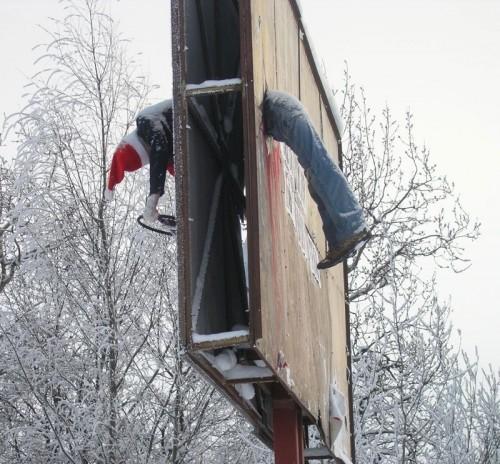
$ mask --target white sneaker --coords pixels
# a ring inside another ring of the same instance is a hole
[[[159,194],[153,194],[149,195],[146,201],[146,205],[143,213],[143,217],[145,221],[150,222],[155,222],[158,218],[159,214],[157,208],[158,203],[160,196]]]

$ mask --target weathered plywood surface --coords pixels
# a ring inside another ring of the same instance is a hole
[[[290,72],[290,70],[299,70],[299,28],[289,4],[289,0],[274,0],[276,20],[274,26],[276,44],[279,44],[279,49],[276,49],[276,87],[293,95],[298,98],[300,97],[300,76],[298,72]]]
[[[276,56],[274,47],[275,43],[275,33],[274,29],[275,19],[274,0],[264,1],[251,2],[252,25],[253,67],[253,79],[254,91],[256,95],[262,95],[267,87],[273,89],[276,85]],[[259,118],[257,128],[261,127],[261,120]]]
[[[330,301],[330,306],[334,308],[340,308],[345,305],[344,294],[344,278],[342,266],[337,266],[328,273],[329,287],[335,289],[329,293]],[[348,349],[345,336],[346,319],[346,315],[345,311],[333,311],[331,333],[334,353],[340,353]],[[330,124],[324,103],[322,102],[321,106],[323,126],[322,127],[322,134],[323,140],[329,152],[337,164],[339,161],[339,146],[333,130]],[[343,356],[332,356],[331,362],[332,366],[332,373],[338,384],[340,390],[345,393],[349,390],[346,372],[347,367],[346,360]],[[344,448],[349,450],[350,442],[346,436],[345,441]],[[350,423],[348,423],[347,430],[350,430]],[[347,421],[351,421],[350,416]]]
[[[333,353],[341,353],[348,350],[345,336],[346,330],[346,315],[345,311],[335,310],[332,313],[332,321],[331,332]],[[329,292],[330,304],[330,308],[341,308],[345,306],[344,293],[344,278],[342,266],[337,266],[328,273],[328,287],[334,290]],[[322,137],[324,143],[335,162],[339,163],[339,146],[332,127],[329,123],[327,112],[324,102],[321,103],[322,119]],[[345,393],[349,391],[349,387],[347,379],[347,366],[346,359],[342,356],[332,356],[331,361],[332,374],[337,383],[340,390]],[[344,449],[350,449],[350,442],[349,437],[345,437]],[[350,416],[348,418],[347,430],[350,430]]]
[[[283,383],[319,423],[329,443],[329,388],[333,382],[349,398],[347,381],[346,330],[343,271],[341,266],[319,274],[315,268],[318,258],[324,254],[325,244],[318,212],[306,189],[301,188],[305,180],[293,179],[294,170],[285,146],[265,138],[260,108],[266,88],[286,91],[300,98],[308,111],[315,126],[334,158],[338,158],[338,146],[324,100],[318,86],[300,28],[289,0],[251,0],[253,70],[256,140],[255,167],[257,174],[260,291],[260,309],[262,317],[262,337],[256,340],[257,347],[267,361],[277,372]],[[290,182],[297,182],[298,187],[290,198]],[[351,448],[347,441],[344,448],[347,452]],[[291,214],[290,207],[292,203],[296,205]]]
[[[314,77],[311,65],[308,59],[303,40],[303,37],[300,41],[299,57],[300,57],[299,69],[300,79],[300,99],[306,108],[316,130],[321,137],[322,135],[322,107],[320,94]],[[307,197],[307,207],[308,225],[311,232],[315,243],[321,255],[324,255],[327,248],[325,239],[322,230],[321,219],[317,211],[316,205],[310,196]]]

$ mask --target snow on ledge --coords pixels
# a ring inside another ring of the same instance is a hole
[[[274,377],[272,370],[266,367],[249,366],[238,364],[230,370],[224,371],[224,375],[227,380],[255,379]]]
[[[192,339],[194,343],[214,342],[232,339],[234,338],[245,337],[249,336],[249,330],[239,330],[237,331],[233,331],[223,332],[211,334],[199,334],[195,332],[192,333]]]
[[[239,78],[231,78],[233,79],[215,80],[207,80],[199,84],[186,84],[186,90],[189,91],[208,88],[215,87],[221,87],[237,85],[241,84],[242,80]]]

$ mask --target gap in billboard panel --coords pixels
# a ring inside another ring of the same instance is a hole
[[[245,243],[244,217],[245,213],[243,139],[241,90],[213,92],[220,85],[229,80],[234,81],[241,77],[240,61],[239,3],[231,0],[186,1],[186,86],[198,85],[200,89],[211,87],[212,94],[188,96],[187,170],[190,180],[188,190],[189,240],[191,244],[191,267],[194,271],[191,276],[192,302],[190,323],[193,343],[206,346],[225,345],[248,334],[249,319],[248,315],[247,274],[244,263]]]

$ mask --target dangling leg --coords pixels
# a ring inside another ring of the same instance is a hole
[[[285,93],[267,90],[263,107],[266,132],[274,138],[287,144],[295,153],[301,166],[307,171],[310,184],[312,188],[324,207],[323,220],[325,233],[330,248],[325,258],[318,265],[318,269],[324,269],[332,266],[349,256],[359,243],[368,239],[369,235],[363,216],[362,210],[345,177],[339,168],[333,161],[315,130],[302,104],[295,98]],[[334,227],[334,235],[330,231],[330,220]]]
[[[164,193],[167,163],[168,161],[168,140],[162,132],[153,128],[151,122],[146,118],[139,116],[136,122],[138,135],[149,147],[150,177],[150,192],[146,202],[144,213],[145,220],[153,221],[158,218],[158,213],[157,206],[160,198]]]
[[[308,189],[311,197],[318,207],[318,211],[321,217],[323,230],[327,244],[329,249],[337,242],[336,238],[335,229],[333,222],[330,217],[322,200],[315,191],[310,182],[310,174],[308,170],[306,170],[305,175],[308,181]]]
[[[264,119],[267,133],[277,140],[286,143],[295,153],[301,166],[310,173],[310,182],[317,195],[321,198],[330,217],[335,224],[337,244],[340,243],[366,228],[361,208],[341,170],[333,161],[315,130],[302,104],[295,98],[285,93],[273,91],[267,91],[264,102]]]

